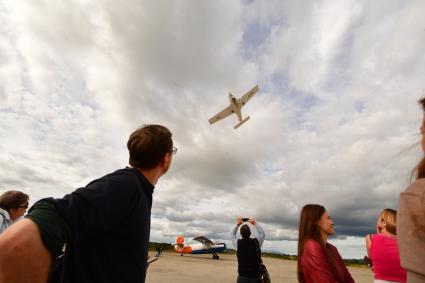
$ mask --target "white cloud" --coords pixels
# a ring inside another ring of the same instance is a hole
[[[216,1],[212,2],[186,1],[145,1],[120,3],[106,0],[63,2],[40,1],[36,3],[15,1],[0,4],[0,189],[14,188],[28,191],[32,201],[51,195],[59,197],[127,163],[126,141],[131,131],[145,123],[165,124],[172,130],[175,144],[179,149],[171,170],[155,188],[151,240],[172,242],[177,234],[185,233],[187,237],[201,234],[228,241],[230,228],[238,215],[256,217],[266,230],[265,249],[295,253],[299,212],[304,204],[311,202],[324,204],[334,218],[339,236],[337,244],[345,257],[363,257],[361,235],[373,231],[377,214],[384,207],[396,207],[398,194],[408,183],[410,171],[421,156],[417,142],[421,113],[416,101],[424,94],[425,56],[425,18],[420,14],[425,7],[422,1],[341,1],[337,2],[297,1]],[[228,103],[227,91],[240,96],[258,82],[260,91],[243,110],[243,114],[252,118],[235,132],[236,117],[230,117],[212,126],[206,121]]]

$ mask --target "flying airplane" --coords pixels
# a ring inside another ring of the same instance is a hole
[[[249,116],[244,119],[242,119],[241,110],[242,107],[256,94],[259,89],[258,85],[254,87],[240,98],[236,99],[230,92],[229,95],[230,105],[210,119],[209,118],[209,123],[212,124],[224,118],[225,118],[231,114],[236,114],[239,120],[238,124],[234,126],[234,129],[236,129],[244,123],[250,118]]]
[[[222,252],[226,249],[226,244],[224,243],[213,242],[207,238],[203,236],[196,237],[192,240],[199,242],[199,243],[188,245],[186,245],[184,241],[185,241],[183,236],[178,236],[176,239],[176,244],[174,244],[174,248],[176,253],[180,253],[182,257],[184,253],[185,254],[212,254],[214,259],[219,259],[217,253]]]

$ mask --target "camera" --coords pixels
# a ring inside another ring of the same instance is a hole
[[[245,222],[249,221],[249,218],[242,218],[242,221]]]

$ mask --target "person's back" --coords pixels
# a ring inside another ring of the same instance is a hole
[[[399,219],[397,224],[398,234],[398,241],[400,252],[401,264],[407,271],[408,282],[425,282],[425,178],[420,178],[410,185],[405,191],[400,194],[399,205]]]
[[[14,225],[0,236],[0,282],[26,283],[30,282],[45,283],[55,265],[52,261],[60,254],[63,247],[66,247],[61,267],[52,276],[62,283],[144,282],[147,265],[147,253],[150,229],[150,218],[153,189],[157,182],[170,168],[173,154],[178,150],[173,145],[171,132],[165,127],[158,125],[146,125],[131,134],[127,144],[129,151],[129,167],[114,172],[92,182],[84,188],[80,188],[60,199],[43,199],[34,205],[25,219]]]
[[[374,277],[376,279],[399,282],[406,282],[406,271],[401,267],[400,263],[400,259],[397,241],[397,238],[393,236],[388,236],[381,234],[373,234],[372,237],[371,245],[370,249],[371,257],[373,265]]]
[[[80,282],[143,282],[145,277],[150,228],[150,221],[153,187],[143,175],[137,169],[128,168],[118,170],[92,182],[85,187],[77,190],[61,199],[46,199],[41,202],[45,204],[52,204],[58,213],[67,223],[71,236],[67,243],[63,266],[61,282],[65,283]],[[50,228],[38,219],[32,217],[31,211],[28,216],[45,229],[44,235]]]
[[[258,278],[260,273],[259,267],[258,248],[258,243],[257,239],[248,238],[246,239],[239,239],[237,243],[237,248],[238,270],[238,274],[245,277],[254,278]]]
[[[402,267],[406,269],[407,273],[407,281],[410,283],[425,282],[425,193],[425,106],[425,98],[418,100],[423,109],[422,123],[420,129],[421,136],[422,158],[416,167],[414,176],[416,180],[401,193],[399,199],[399,218],[397,222],[398,236],[398,240],[401,263]]]
[[[257,282],[260,276],[260,248],[264,242],[265,236],[264,230],[260,227],[254,219],[244,219],[257,228],[258,234],[258,238],[250,238],[251,234],[251,231],[248,224],[243,224],[244,220],[239,217],[234,227],[231,232],[232,242],[237,251],[238,267],[238,272],[237,283],[246,283]],[[240,225],[240,232],[242,239],[237,240],[236,233]]]

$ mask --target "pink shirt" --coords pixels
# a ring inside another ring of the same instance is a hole
[[[398,246],[396,237],[388,236],[380,234],[373,234],[372,237],[372,242],[370,250],[372,263],[373,264],[374,278],[383,280],[401,282],[406,282],[406,271],[401,267],[400,263],[400,259]]]

